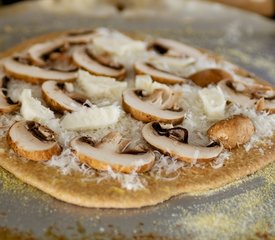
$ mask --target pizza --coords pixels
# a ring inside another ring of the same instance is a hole
[[[176,195],[200,193],[219,188],[253,173],[274,161],[275,157],[274,139],[275,121],[275,92],[273,86],[234,64],[209,51],[196,48],[174,40],[149,36],[137,36],[105,28],[90,29],[50,34],[27,41],[1,54],[0,65],[1,90],[0,95],[0,121],[1,127],[0,166],[24,182],[35,187],[59,200],[84,207],[115,208],[136,208],[158,204]]]

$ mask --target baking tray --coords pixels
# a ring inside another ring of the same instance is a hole
[[[17,180],[7,172],[0,168],[0,239],[134,239],[248,239],[272,239],[275,235],[275,194],[274,179],[275,171],[274,163],[256,174],[223,189],[199,196],[181,195],[156,206],[139,209],[124,210],[108,209],[89,209],[75,206],[61,202]],[[108,14],[96,12],[92,10],[90,15],[68,10],[62,12],[42,6],[40,2],[33,1],[14,5],[0,9],[0,51],[5,50],[29,38],[50,32],[78,28],[90,28],[102,26],[135,33],[146,33],[156,36],[161,36],[181,40],[198,47],[207,48],[225,56],[229,60],[234,62],[274,84],[275,80],[275,23],[269,20],[253,14],[219,5],[194,1],[182,1],[181,6],[169,8],[165,5],[161,8],[146,10],[139,8],[137,12],[133,7],[124,9],[120,6],[112,7]]]

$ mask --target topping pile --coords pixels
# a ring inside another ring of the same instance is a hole
[[[62,156],[71,155],[75,165],[82,169],[89,169],[93,171],[104,172],[141,175],[146,172],[152,177],[162,157],[166,156],[171,160],[165,161],[184,163],[179,167],[175,167],[175,171],[184,166],[193,167],[215,166],[217,160],[222,168],[221,156],[230,156],[230,152],[243,145],[248,150],[264,139],[273,135],[275,128],[275,92],[273,87],[255,80],[254,76],[239,70],[237,66],[220,59],[215,59],[207,53],[169,39],[153,39],[146,41],[136,40],[117,31],[100,28],[92,31],[82,31],[65,34],[58,38],[34,45],[22,52],[5,59],[0,67],[0,112],[10,119],[7,123],[2,120],[2,126],[10,129],[6,133],[7,141],[11,149],[19,156],[35,161],[45,161],[50,166],[54,166],[57,160],[62,162]],[[264,121],[269,127],[269,131],[261,131],[261,125]]]

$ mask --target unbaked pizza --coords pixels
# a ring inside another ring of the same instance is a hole
[[[204,192],[211,189],[216,189],[255,172],[275,160],[274,136],[275,124],[275,92],[272,86],[237,66],[206,50],[198,49],[174,40],[147,36],[134,36],[111,29],[99,28],[94,29],[51,34],[27,41],[1,55],[0,64],[0,134],[1,138],[0,153],[0,166],[10,172],[16,177],[62,201],[86,207],[119,208],[134,208],[156,204],[182,193]]]

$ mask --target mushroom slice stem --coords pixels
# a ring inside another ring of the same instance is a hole
[[[141,74],[150,75],[152,78],[154,80],[161,83],[170,84],[178,84],[185,83],[186,81],[186,79],[164,71],[160,70],[157,69],[148,62],[137,62],[134,66],[135,70],[137,74]]]
[[[45,126],[33,121],[20,121],[13,124],[9,130],[7,136],[7,141],[9,145],[14,151],[18,155],[34,161],[42,161],[49,160],[54,155],[58,155],[61,153],[62,149],[56,141],[54,132]]]
[[[122,98],[122,102],[124,110],[132,115],[136,119],[145,122],[155,121],[159,121],[165,123],[171,123],[176,124],[182,122],[184,116],[184,112],[179,109],[175,108],[178,97],[178,95],[174,93],[170,90],[164,89],[158,89],[154,91],[151,95],[144,97],[141,90],[133,89],[128,89],[123,92]]]
[[[223,149],[223,147],[217,144],[213,146],[205,147],[192,145],[187,143],[187,130],[182,129],[180,128],[164,129],[156,122],[152,122],[145,125],[142,130],[142,135],[147,142],[154,147],[163,153],[168,154],[176,159],[191,163],[198,160],[200,161],[213,159],[219,155]]]
[[[84,69],[92,74],[100,76],[113,77],[117,79],[118,80],[122,80],[125,78],[126,72],[125,68],[123,66],[115,67],[114,68],[110,61],[107,65],[106,63],[106,59],[102,60],[103,57],[96,57],[89,53],[87,49],[85,48],[78,48],[73,54],[73,59],[75,63],[76,64],[80,67]]]
[[[227,72],[221,69],[215,68],[212,68],[203,70],[200,71],[195,73],[188,77],[190,79],[197,85],[201,87],[206,87],[210,84],[216,84],[221,81],[227,79],[232,79],[232,76]]]
[[[84,163],[95,169],[105,171],[111,168],[114,171],[126,173],[139,172],[139,173],[148,171],[152,166],[154,162],[155,156],[151,151],[132,154],[120,152],[117,150],[121,149],[120,144],[122,144],[124,149],[125,143],[122,139],[119,133],[111,133],[107,135],[97,144],[94,143],[91,138],[87,137],[80,137],[76,138],[71,141],[71,146],[79,160]]]
[[[36,66],[32,66],[25,64],[22,63],[13,58],[8,58],[4,63],[4,70],[7,75],[14,78],[26,81],[32,83],[36,84],[40,84],[47,80],[54,80],[64,82],[71,81],[75,80],[77,76],[77,72],[64,72],[53,70],[49,70],[41,68]]]
[[[72,93],[68,93],[65,88],[65,83],[59,83],[55,81],[47,81],[42,84],[41,89],[43,98],[45,102],[49,105],[52,110],[63,113],[67,111],[70,112],[79,110],[83,105],[82,105],[85,101],[87,99],[81,98],[78,95],[72,96]]]

